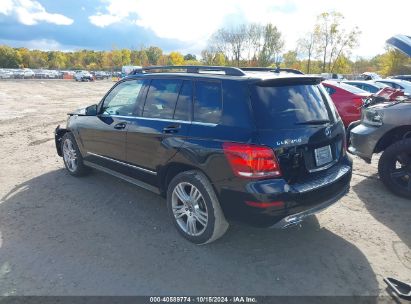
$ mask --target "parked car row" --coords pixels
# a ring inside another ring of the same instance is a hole
[[[0,69],[0,79],[74,79],[78,80],[83,79],[88,79],[92,80],[96,79],[98,80],[105,79],[109,79],[113,75],[117,75],[117,72],[95,71],[92,72],[84,71],[54,70],[44,69],[31,69],[25,68],[23,69]],[[80,78],[75,76],[76,74],[81,72],[82,73],[87,73],[90,75]]]

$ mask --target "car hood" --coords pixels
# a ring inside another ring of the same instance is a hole
[[[86,113],[86,107],[82,107],[82,108],[77,109],[69,113],[67,114],[71,116],[74,115],[85,115]]]
[[[410,36],[402,35],[397,35],[388,39],[386,42],[388,44],[399,50],[407,55],[411,57],[411,38]]]

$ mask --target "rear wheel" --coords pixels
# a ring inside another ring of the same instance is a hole
[[[411,199],[411,139],[406,139],[397,142],[388,147],[381,156],[378,166],[379,176],[387,188],[396,194]]]
[[[61,143],[61,149],[65,166],[69,173],[74,176],[83,176],[89,172],[89,168],[84,165],[82,156],[80,152],[74,137],[71,132],[67,132],[63,137]]]
[[[179,174],[170,182],[167,193],[167,208],[174,224],[181,235],[190,241],[196,244],[202,244],[209,243],[219,238],[225,233],[229,226],[225,218],[213,188],[205,175],[198,171],[194,170],[184,172]]]

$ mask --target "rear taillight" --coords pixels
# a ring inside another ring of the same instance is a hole
[[[230,143],[223,143],[223,150],[236,176],[251,178],[276,177],[281,176],[280,167],[272,149],[268,147],[244,144]]]
[[[357,97],[355,98],[353,98],[353,102],[355,106],[355,108],[359,110],[363,107],[364,101],[364,99]]]

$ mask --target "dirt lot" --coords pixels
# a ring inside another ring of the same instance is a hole
[[[358,159],[354,159],[355,172],[350,193],[339,203],[307,221],[302,226],[283,231],[253,228],[233,222],[226,236],[214,243],[206,246],[193,246],[178,235],[167,216],[164,199],[113,177],[96,172],[84,178],[70,177],[63,168],[63,162],[56,154],[53,138],[53,129],[59,124],[64,124],[67,112],[80,106],[97,103],[113,82],[76,83],[69,81],[0,81],[0,295],[198,295],[245,295],[386,295],[383,277],[392,276],[411,282],[411,202],[392,195],[386,190],[378,179],[375,162],[370,166]]]

